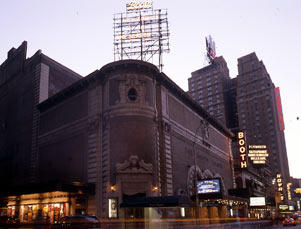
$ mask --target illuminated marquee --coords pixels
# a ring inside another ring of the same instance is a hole
[[[244,132],[240,131],[239,133],[238,131],[238,143],[239,147],[238,147],[240,155],[240,167],[243,168],[247,168],[247,156],[245,140]]]
[[[265,164],[266,162],[266,158],[270,155],[267,153],[267,149],[266,145],[249,145],[248,148],[248,157],[252,160],[253,164]]]
[[[151,9],[152,7],[152,2],[150,1],[147,1],[143,2],[135,3],[137,2],[131,2],[126,5],[127,9],[127,11],[142,10],[147,9]]]
[[[274,89],[275,91],[276,102],[277,106],[278,116],[280,128],[280,130],[285,130],[284,121],[282,109],[281,99],[280,95],[280,91],[279,87],[278,87]]]
[[[206,180],[199,180],[197,183],[197,192],[200,194],[216,193],[220,193],[221,192],[221,188],[220,181],[219,179],[208,179]]]
[[[281,174],[277,174],[276,180],[277,184],[277,191],[280,192],[281,197],[281,201],[284,200],[283,189],[282,177]]]

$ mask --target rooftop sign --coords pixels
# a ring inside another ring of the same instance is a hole
[[[127,9],[127,11],[142,10],[147,9],[151,9],[152,7],[152,2],[150,1],[141,2],[137,3],[132,1],[133,2],[130,2],[126,5]]]
[[[167,10],[159,9],[153,9],[153,3],[150,1],[146,1],[137,3],[132,1],[126,5],[126,13],[118,13],[114,15],[114,23],[113,27],[114,31],[114,61],[126,59],[139,59],[145,61],[150,61],[158,66],[161,71],[163,66],[162,55],[165,52],[169,52],[169,31],[167,15]],[[156,56],[159,58],[154,58]]]

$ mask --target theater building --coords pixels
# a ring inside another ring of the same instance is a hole
[[[40,214],[50,214],[52,221],[64,215],[73,214],[94,214],[102,218],[192,217],[195,213],[194,205],[191,205],[191,197],[195,196],[196,189],[195,180],[217,179],[219,183],[219,197],[212,202],[201,200],[199,212],[201,218],[209,218],[228,217],[233,206],[245,203],[228,198],[228,189],[235,189],[231,140],[233,135],[227,128],[214,118],[169,78],[150,63],[136,60],[124,60],[108,64],[85,77],[79,79],[53,95],[49,95],[33,106],[37,109],[36,134],[33,138],[36,145],[35,152],[29,155],[31,161],[35,158],[35,180],[7,185],[6,192],[2,192],[2,200],[6,198],[9,214],[17,214],[27,221],[29,216],[33,218]],[[45,88],[51,88],[50,83],[39,78]],[[12,186],[20,186],[18,193],[12,192]],[[161,210],[165,207],[175,207],[168,210]],[[44,183],[51,184],[45,187]],[[36,212],[33,217],[34,208]]]

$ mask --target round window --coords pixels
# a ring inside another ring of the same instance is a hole
[[[131,88],[130,90],[129,88],[128,95],[129,100],[133,102],[137,100],[138,94],[136,89],[135,88]]]

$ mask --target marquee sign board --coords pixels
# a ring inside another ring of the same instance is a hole
[[[254,164],[266,164],[266,160],[269,155],[267,152],[267,148],[266,145],[249,145],[248,148],[248,156]]]
[[[265,197],[250,197],[250,206],[265,206],[266,204]]]
[[[114,15],[114,21],[113,25],[114,33],[114,60],[133,59],[138,59],[151,62],[157,65],[161,71],[163,67],[162,54],[170,51],[169,46],[169,31],[167,15],[167,9],[153,9],[153,2],[148,1],[137,3],[132,1],[126,5],[126,13],[118,13]]]
[[[199,180],[197,183],[197,190],[198,194],[218,193],[222,192],[221,191],[221,188],[220,179],[207,179],[205,180]]]

